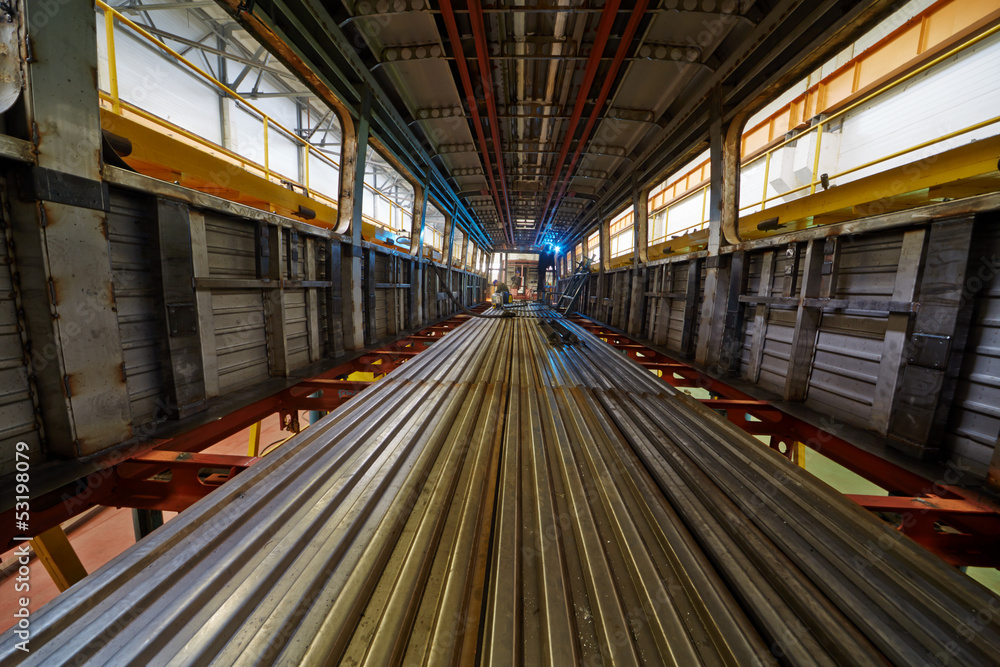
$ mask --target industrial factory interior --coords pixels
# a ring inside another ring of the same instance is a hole
[[[4,667],[220,665],[671,665],[1000,666],[1000,0],[0,0],[0,662]]]

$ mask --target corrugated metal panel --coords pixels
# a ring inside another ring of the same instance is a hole
[[[306,305],[305,290],[290,290],[285,293],[285,331],[286,335],[289,367],[293,370],[306,366],[310,363],[309,352],[309,342]]]
[[[31,459],[37,461],[42,455],[41,437],[29,377],[30,373],[17,314],[18,308],[11,272],[11,266],[6,233],[0,236],[0,476],[15,472],[16,456],[16,443],[22,441],[28,444]],[[43,352],[35,351],[40,363],[47,363]]]
[[[260,290],[226,290],[212,293],[212,299],[218,360],[220,389],[222,393],[269,378],[268,356],[262,294]],[[251,222],[231,219],[206,212],[205,217],[210,276],[230,278],[256,278],[256,226]]]
[[[795,310],[773,305],[769,310],[764,337],[764,344],[758,384],[783,395],[795,320]],[[784,295],[785,285],[791,277],[786,275],[786,269],[791,266],[791,256],[777,248],[775,253],[771,295],[776,296]]]
[[[843,311],[838,313],[827,312],[822,316],[806,405],[861,428],[869,425],[882,352],[888,313],[878,314],[867,312]],[[834,296],[838,298],[859,298],[888,299],[892,297],[902,245],[902,231],[848,239],[841,248],[838,278]]]
[[[779,394],[783,394],[785,386],[789,359],[796,315],[796,310],[772,306],[769,311],[759,381],[760,385]],[[779,277],[776,282],[781,282],[783,278]]]
[[[680,351],[681,347],[685,306],[685,302],[680,299],[672,299],[670,307],[670,317],[667,348],[674,351]],[[686,288],[689,264],[675,263],[673,280],[667,291],[677,293],[685,292]]]
[[[700,263],[700,270],[698,284],[697,297],[695,307],[692,334],[692,348],[697,347],[701,329],[701,311],[705,292],[707,273],[707,264],[703,259]],[[729,286],[719,286],[719,290],[723,291]],[[708,330],[705,335],[709,335]]]
[[[125,372],[133,422],[136,426],[164,418],[164,390],[160,354],[160,343],[164,328],[156,299],[151,265],[149,232],[155,228],[154,211],[149,204],[151,200],[116,191],[112,194],[108,225],[114,290],[125,365]]]
[[[318,303],[318,321],[321,355],[325,357],[332,356],[334,351],[329,348],[329,337],[327,317],[327,306],[326,289],[320,289],[316,291]],[[317,275],[320,280],[327,280],[327,265],[328,259],[326,243],[321,242],[316,244],[317,256]]]
[[[750,354],[755,327],[756,306],[752,304],[744,304],[744,314],[741,352],[739,369],[741,376],[745,379],[750,362]],[[747,256],[748,266],[748,279],[745,294],[750,295],[758,294],[763,265],[763,253]]]
[[[863,427],[868,425],[883,347],[885,319],[839,313],[824,315],[817,342],[807,401],[807,405],[843,420]],[[882,330],[868,337],[862,336],[859,332],[867,329]]]
[[[206,212],[205,221],[209,261],[210,276],[215,277],[240,278],[256,278],[256,262],[255,248],[256,226],[249,222],[225,218],[221,216]]]
[[[382,339],[388,336],[387,313],[387,294],[385,289],[376,289],[375,294],[376,311],[375,316],[376,328],[375,339]],[[380,283],[389,282],[388,271],[389,260],[385,255],[372,253],[372,260],[375,264],[375,268],[374,272],[376,283]],[[452,280],[457,282],[458,277],[456,273]]]
[[[222,393],[269,378],[266,335],[262,293],[258,290],[232,291],[213,293],[212,299],[217,348],[220,389]]]
[[[869,298],[891,298],[893,291],[902,244],[902,232],[889,233],[857,238],[851,242],[851,237],[845,237],[841,249],[838,281],[836,293],[838,298],[860,297]]]
[[[1000,432],[1000,276],[997,272],[996,258],[1000,256],[1000,227],[993,221],[989,228],[981,230],[974,242],[975,246],[981,249],[978,261],[974,259],[969,275],[983,280],[982,286],[976,293],[972,325],[966,346],[961,376],[957,386],[946,436],[946,443],[951,453],[950,458],[959,465],[982,475],[986,475]],[[976,282],[970,277],[966,287],[971,291]]]

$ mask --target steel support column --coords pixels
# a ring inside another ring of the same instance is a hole
[[[92,3],[59,4],[55,13],[44,3],[18,3],[19,11],[25,11],[28,38],[35,57],[24,63],[26,123],[37,147],[37,164],[18,175],[20,197],[11,197],[12,234],[17,250],[20,288],[28,337],[32,344],[32,364],[51,457],[73,458],[91,454],[132,437],[132,419],[112,276],[107,224],[110,198],[107,186],[101,179],[102,140],[96,74],[97,69],[96,18]]]
[[[363,329],[362,296],[362,264],[363,260],[362,241],[364,178],[366,167],[372,97],[371,89],[365,88],[359,116],[356,122],[356,157],[352,169],[346,163],[342,171],[342,179],[350,179],[352,189],[351,212],[350,245],[345,246],[341,264],[342,316],[344,345],[347,350],[355,350],[363,348],[365,343],[365,333]]]
[[[725,319],[729,262],[730,256],[720,254],[722,237],[721,196],[723,185],[723,144],[725,128],[723,122],[722,93],[717,87],[711,95],[709,135],[710,141],[710,177],[708,257],[706,261],[706,275],[702,306],[699,336],[696,342],[696,362],[705,366],[717,363],[721,348]]]

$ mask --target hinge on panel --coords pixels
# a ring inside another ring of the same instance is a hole
[[[70,380],[69,375],[63,376],[64,387],[65,393],[67,398],[70,398],[72,395]]]
[[[54,280],[50,278],[48,281],[49,290],[50,292],[51,304],[54,306],[58,304],[56,290]]]

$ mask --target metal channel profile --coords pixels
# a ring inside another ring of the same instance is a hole
[[[557,322],[578,343],[553,346],[537,320],[559,316],[533,304],[520,309],[517,317],[476,317],[170,522],[32,616],[31,654],[16,651],[11,633],[4,636],[0,656],[4,665],[469,664],[869,665],[898,664],[1000,665],[1000,600],[811,476],[574,324]]]

